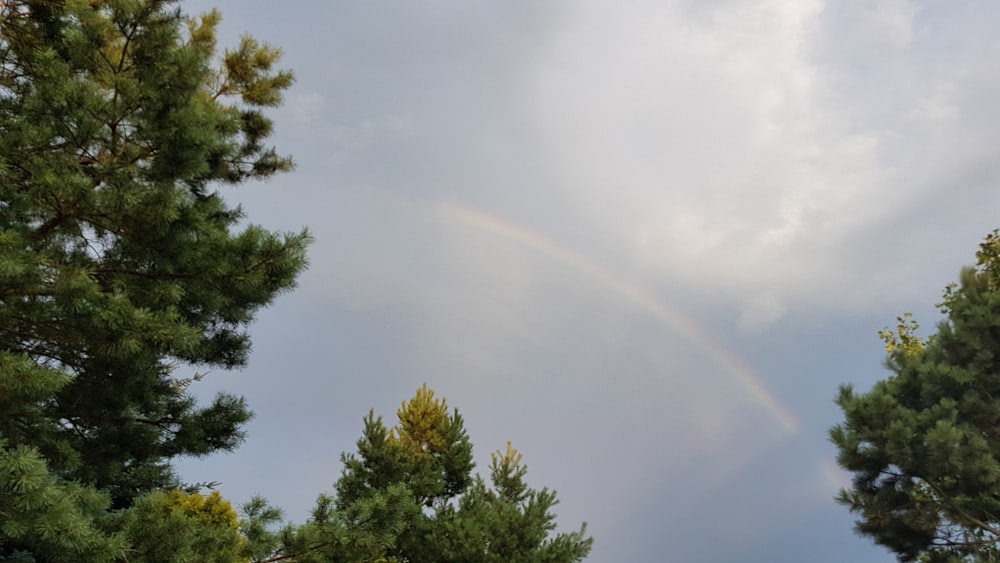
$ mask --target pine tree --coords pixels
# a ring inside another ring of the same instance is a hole
[[[44,459],[33,449],[27,446],[10,447],[0,439],[0,561],[21,561],[28,563],[39,561],[89,561],[97,563],[123,560],[128,544],[125,538],[108,532],[101,524],[109,516],[107,511],[110,501],[107,495],[92,488],[66,481],[51,473]]]
[[[203,455],[237,446],[250,413],[241,398],[223,394],[207,405],[198,405],[177,372],[244,366],[251,347],[245,329],[259,309],[290,288],[304,267],[308,233],[274,233],[242,223],[243,211],[224,202],[218,188],[266,178],[291,168],[291,161],[265,144],[273,126],[262,111],[279,103],[293,75],[274,69],[280,52],[249,37],[217,59],[215,28],[220,18],[216,11],[192,20],[168,0],[9,0],[0,4],[0,409],[0,434],[13,446],[27,445],[38,451],[54,474],[109,491],[115,508],[129,506],[140,494],[175,483],[168,461],[178,455]]]
[[[585,525],[573,533],[554,533],[556,494],[548,489],[534,490],[525,483],[526,469],[520,454],[508,444],[507,450],[492,454],[489,485],[481,476],[473,476],[472,447],[457,409],[449,412],[445,399],[437,399],[425,385],[397,411],[398,424],[390,429],[372,412],[364,419],[364,429],[356,454],[343,455],[344,471],[335,486],[335,496],[321,496],[309,522],[295,530],[287,530],[281,553],[302,562],[384,562],[487,563],[538,562],[567,563],[582,560],[590,551],[592,539],[586,535]]]
[[[901,317],[897,331],[883,331],[891,377],[877,383],[869,393],[858,394],[848,385],[842,387],[837,402],[844,412],[845,421],[831,429],[831,438],[839,450],[838,463],[854,475],[852,488],[841,492],[838,500],[860,516],[856,530],[892,550],[901,561],[948,562],[1000,560],[1000,367],[1000,234],[995,230],[980,246],[977,266],[963,269],[959,285],[949,286],[940,307],[946,316],[935,334],[925,340],[914,335],[918,327],[909,316]]]
[[[128,560],[146,563],[172,563],[182,561],[210,561],[214,563],[236,563],[248,561],[243,552],[244,539],[241,535],[239,519],[231,504],[216,491],[208,495],[174,490],[170,491],[157,491],[143,497],[122,515],[121,534],[130,544]]]

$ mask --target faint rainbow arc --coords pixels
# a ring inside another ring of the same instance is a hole
[[[697,325],[655,298],[645,290],[616,275],[598,264],[529,229],[474,208],[449,203],[437,206],[442,214],[466,225],[510,239],[557,259],[609,287],[616,293],[644,310],[674,330],[679,332],[715,359],[756,401],[767,409],[788,432],[796,432],[798,425],[797,420],[760,381],[753,372],[707,334]]]

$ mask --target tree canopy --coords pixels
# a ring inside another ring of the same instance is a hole
[[[266,144],[273,125],[263,111],[278,104],[294,77],[276,66],[280,51],[246,36],[235,49],[217,53],[215,31],[221,16],[216,12],[190,19],[168,0],[10,0],[0,3],[0,413],[0,459],[6,468],[0,475],[0,554],[27,549],[52,560],[97,560],[95,552],[112,559],[122,545],[113,538],[102,540],[80,521],[95,510],[129,507],[150,491],[179,485],[169,461],[178,456],[199,456],[236,447],[243,438],[242,426],[252,415],[240,397],[223,394],[201,405],[186,387],[205,370],[241,367],[251,350],[246,328],[259,310],[292,286],[305,265],[309,233],[275,233],[243,222],[242,209],[225,203],[218,189],[290,170],[293,163]],[[67,542],[91,546],[86,554],[61,551]]]
[[[980,245],[976,266],[963,269],[958,284],[949,285],[939,306],[946,317],[926,340],[915,335],[918,325],[907,315],[900,318],[896,331],[886,329],[880,335],[886,343],[890,376],[866,393],[856,393],[849,384],[842,387],[837,401],[846,419],[831,429],[831,438],[838,449],[838,463],[853,474],[853,487],[842,491],[838,500],[859,515],[857,531],[893,551],[901,561],[950,562],[1000,560],[1000,376],[1000,235],[996,230]]]
[[[592,541],[583,525],[576,532],[556,533],[555,514],[551,511],[557,503],[556,493],[545,488],[532,490],[525,481],[527,469],[520,454],[508,443],[505,450],[492,453],[488,480],[473,474],[472,448],[459,411],[449,411],[445,399],[438,399],[425,385],[397,411],[397,424],[389,429],[372,411],[364,420],[363,436],[357,441],[357,453],[342,455],[344,471],[335,485],[335,495],[321,495],[309,521],[297,529],[286,530],[282,547],[276,551],[302,562],[399,562],[568,563],[582,560],[590,551]]]
[[[207,405],[198,405],[175,370],[242,367],[251,345],[245,329],[259,309],[290,288],[305,265],[308,233],[277,234],[242,222],[242,210],[226,204],[216,188],[271,176],[291,168],[291,161],[265,144],[273,126],[262,110],[278,103],[293,77],[274,68],[280,52],[249,38],[217,60],[215,30],[219,13],[189,19],[166,0],[25,0],[4,2],[0,11],[0,363],[0,434],[13,445],[27,444],[37,449],[59,475],[109,490],[116,506],[127,506],[140,494],[172,482],[168,459],[181,455],[201,455],[234,448],[242,439],[241,426],[251,415],[241,398],[223,394]]]

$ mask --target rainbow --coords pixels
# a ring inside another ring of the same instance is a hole
[[[831,460],[828,460],[823,463],[823,472],[826,482],[836,490],[845,490],[849,491],[854,488],[853,481],[853,475],[849,472],[843,469],[835,462]]]
[[[637,306],[682,335],[713,357],[740,386],[747,390],[754,400],[768,410],[787,432],[796,432],[798,425],[796,419],[763,384],[756,375],[697,325],[653,296],[642,288],[616,275],[607,269],[534,231],[479,210],[449,203],[437,206],[440,214],[452,220],[517,242],[553,258],[608,287],[615,293]]]

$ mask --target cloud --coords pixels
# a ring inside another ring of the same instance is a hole
[[[558,189],[563,189],[606,234],[619,239],[646,265],[662,263],[661,270],[699,282],[724,283],[732,277],[716,276],[725,268],[738,268],[744,281],[760,283],[774,279],[776,259],[761,260],[801,239],[802,222],[815,214],[830,215],[850,196],[827,189],[826,164],[831,158],[864,162],[872,145],[827,133],[836,126],[810,98],[818,77],[805,60],[805,38],[816,17],[819,4],[805,3],[772,4],[761,10],[742,9],[692,14],[664,5],[644,4],[641,9],[616,9],[609,14],[588,3],[539,62],[535,114]]]
[[[525,105],[537,127],[538,147],[553,186],[599,239],[612,240],[645,274],[722,292],[735,303],[769,290],[777,299],[813,305],[864,308],[880,297],[850,284],[875,264],[901,272],[916,265],[890,250],[897,240],[930,225],[914,226],[903,232],[884,231],[893,221],[954,186],[951,169],[970,170],[969,160],[996,145],[989,138],[963,141],[957,136],[975,125],[948,126],[974,107],[959,93],[983,91],[982,87],[970,89],[962,82],[990,75],[978,68],[965,78],[954,68],[916,65],[912,55],[936,38],[918,26],[920,11],[906,2],[894,2],[850,15],[832,13],[820,2],[723,3],[721,8],[650,2],[611,7],[594,2],[579,2],[538,58],[526,86]],[[844,58],[843,53],[874,53],[875,67],[858,73],[860,59]],[[861,20],[868,32],[850,40],[842,26]],[[888,245],[871,244],[859,261],[858,246],[866,236],[888,241]],[[985,55],[973,59],[992,65]]]

